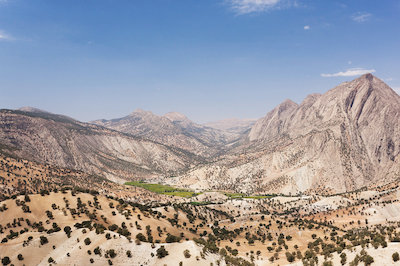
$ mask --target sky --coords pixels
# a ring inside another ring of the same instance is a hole
[[[72,117],[82,121],[122,117],[139,108],[151,111],[159,115],[172,111],[181,112],[194,121],[201,123],[228,118],[260,118],[287,98],[299,103],[309,94],[324,92],[344,81],[351,80],[364,73],[371,72],[400,93],[400,0],[350,0],[333,1],[309,0],[84,0],[0,0],[0,108],[15,109],[24,106],[31,106]]]

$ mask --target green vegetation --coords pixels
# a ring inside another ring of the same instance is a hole
[[[234,199],[248,198],[253,199],[260,199],[271,198],[275,196],[273,195],[249,195],[242,193],[231,193],[225,192],[224,194],[228,197]]]
[[[245,196],[244,198],[259,199],[263,199],[275,197],[271,195],[251,195],[249,196]]]
[[[207,201],[203,201],[201,202],[190,202],[191,205],[196,206],[203,206],[207,205],[214,204],[214,203]]]
[[[245,194],[241,193],[231,193],[225,192],[227,193],[224,193],[227,197],[232,198],[242,198],[246,196]]]
[[[192,197],[199,195],[199,193],[195,193],[191,191],[172,187],[167,185],[156,184],[146,183],[139,181],[133,181],[131,182],[126,182],[125,185],[129,185],[143,188],[156,193],[161,194],[176,196],[189,198]]]

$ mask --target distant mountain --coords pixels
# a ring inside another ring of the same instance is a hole
[[[0,153],[6,154],[56,166],[80,170],[102,176],[114,181],[122,182],[123,180],[138,179],[153,177],[175,175],[203,162],[201,158],[187,151],[129,135],[96,125],[80,122],[65,116],[53,114],[47,112],[11,110],[2,109],[0,113]]]
[[[26,106],[24,107],[22,107],[17,110],[27,112],[40,113],[50,113],[48,112],[34,107]]]
[[[170,182],[195,188],[235,189],[239,191],[292,193],[317,191],[341,192],[360,188],[371,183],[381,184],[386,183],[400,176],[400,97],[386,84],[371,74],[367,74],[350,82],[346,82],[322,95],[316,94],[310,95],[299,105],[289,100],[285,101],[256,122],[248,134],[246,142],[212,164],[198,168]]]
[[[66,168],[81,170],[91,174],[96,174],[118,182],[126,180],[151,178],[178,186],[205,189],[223,189],[260,193],[341,192],[357,189],[367,185],[388,183],[400,177],[400,96],[383,82],[369,73],[349,82],[345,82],[323,94],[308,95],[300,104],[286,100],[257,121],[226,120],[202,125],[196,124],[180,113],[169,113],[161,117],[148,111],[138,110],[125,117],[109,120],[98,120],[91,123],[82,123],[66,116],[54,114],[30,107],[19,110],[0,110],[0,153]]]
[[[250,130],[257,120],[255,119],[239,119],[234,118],[230,119],[226,119],[212,122],[205,123],[204,126],[205,126],[217,129],[240,134],[244,133],[249,130]]]
[[[174,112],[161,116],[156,115],[151,112],[139,109],[127,116],[120,118],[109,120],[100,120],[92,121],[91,123],[126,133],[135,136],[141,137],[171,146],[192,152],[203,157],[209,157],[222,152],[227,144],[237,141],[242,134],[237,133],[227,132],[209,127],[203,126],[190,121],[187,117],[182,114]]]

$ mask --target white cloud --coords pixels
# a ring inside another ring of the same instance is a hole
[[[353,21],[360,23],[364,22],[370,19],[372,15],[372,14],[364,12],[358,12],[351,17]]]
[[[353,69],[349,69],[343,72],[334,73],[330,74],[321,74],[322,77],[348,77],[357,76],[369,73],[374,73],[375,71],[376,70],[372,69],[354,68]]]
[[[396,88],[393,88],[394,91],[399,95],[400,95],[400,87]]]
[[[13,40],[13,37],[5,33],[4,31],[0,30],[0,41],[5,41],[9,40],[7,41]]]
[[[310,26],[309,25],[305,25],[304,28],[304,30],[309,30],[310,28]]]
[[[228,3],[235,12],[239,14],[246,14],[256,12],[260,12],[269,10],[272,8],[276,7],[283,0],[227,0]]]

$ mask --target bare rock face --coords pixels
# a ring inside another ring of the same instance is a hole
[[[95,121],[91,124],[79,122],[71,118],[30,108],[16,111],[0,109],[0,152],[14,156],[97,174],[115,181],[150,178],[178,186],[196,189],[225,189],[256,193],[342,192],[357,189],[367,185],[388,183],[400,177],[400,96],[383,82],[370,73],[350,82],[345,82],[323,94],[308,95],[301,104],[286,100],[256,122],[253,126],[242,131],[212,128],[194,123],[182,114],[174,113],[158,116],[148,111],[138,110],[127,116],[119,119]]]
[[[92,123],[129,134],[145,138],[174,147],[189,151],[204,157],[210,157],[224,150],[226,144],[234,142],[242,135],[236,133],[226,132],[197,124],[190,121],[187,117],[182,114],[174,112],[168,113],[163,116],[156,115],[149,111],[145,111],[138,109],[126,117],[109,120],[97,120]]]
[[[43,112],[30,112],[6,110],[0,110],[0,152],[27,159],[62,167],[80,170],[102,176],[114,181],[148,178],[161,175],[166,176],[175,175],[200,162],[198,157],[185,151],[128,135],[99,126],[80,122],[64,116]]]
[[[257,121],[255,125],[251,129],[249,136],[250,141],[264,139],[281,137],[284,133],[284,127],[283,120],[293,111],[299,106],[296,103],[290,100],[286,100],[274,109],[270,112],[263,118]]]
[[[386,183],[400,176],[400,96],[383,82],[370,73],[350,82],[346,82],[322,95],[315,94],[308,96],[299,106],[288,99],[255,123],[248,135],[246,144],[237,148],[234,153],[228,154],[212,165],[198,168],[175,180],[170,182],[194,187],[198,186],[214,188],[244,190],[255,192],[295,193],[309,191],[331,191],[340,192],[356,189],[371,183]]]

